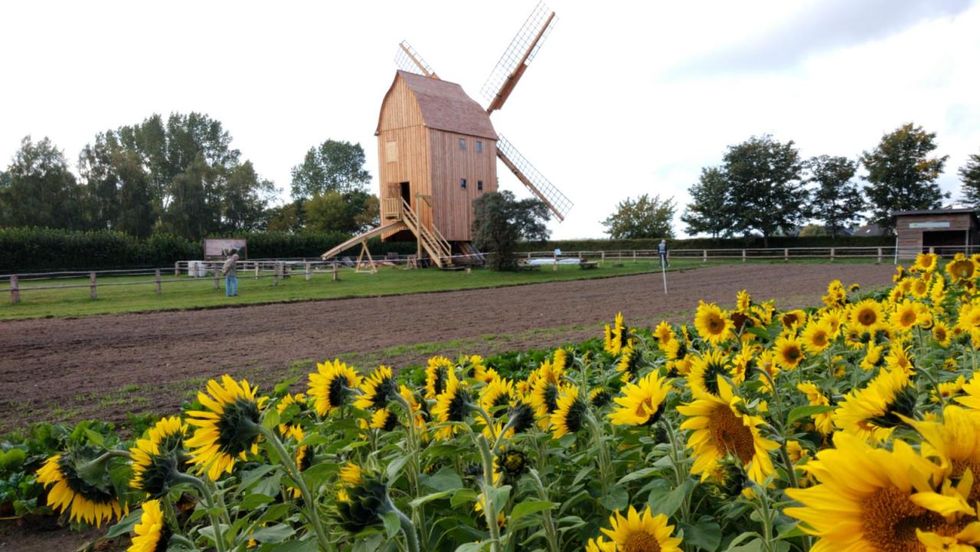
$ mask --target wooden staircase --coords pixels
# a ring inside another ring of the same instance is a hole
[[[418,216],[408,203],[402,199],[401,212],[401,220],[416,237],[422,247],[438,267],[443,268],[452,265],[451,246],[438,231],[435,227],[430,228],[421,223]]]

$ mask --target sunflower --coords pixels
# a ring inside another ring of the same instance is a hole
[[[917,505],[911,498],[919,491],[932,491],[928,483],[938,476],[939,467],[920,456],[904,441],[896,441],[892,449],[875,448],[857,436],[846,433],[835,433],[834,439],[835,448],[821,450],[804,469],[820,483],[808,489],[786,489],[786,493],[802,505],[785,509],[786,514],[804,522],[803,530],[820,538],[812,550],[816,552],[872,550],[887,552],[921,551],[925,548],[917,541],[916,530],[930,531],[940,529],[945,523],[942,516]]]
[[[562,387],[561,378],[562,372],[556,372],[550,369],[550,364],[546,362],[533,374],[534,380],[529,398],[530,405],[534,408],[535,414],[539,421],[542,429],[546,429],[550,423],[550,415],[557,407],[557,401]]]
[[[609,519],[610,529],[602,528],[601,531],[610,538],[616,549],[625,552],[681,552],[681,539],[672,536],[674,527],[668,524],[668,519],[666,515],[662,514],[653,515],[648,505],[640,514],[632,505],[625,516],[615,511]]]
[[[653,332],[653,336],[658,340],[658,344],[663,344],[675,338],[675,334],[673,329],[669,323],[665,321],[661,321],[656,327]]]
[[[562,390],[557,402],[557,406],[550,418],[551,425],[554,439],[558,439],[567,434],[577,433],[583,426],[588,413],[588,402],[579,397],[579,391],[577,387],[569,386]]]
[[[744,382],[749,369],[750,365],[758,351],[758,347],[754,346],[745,345],[732,358],[731,374],[732,380],[735,384],[740,384]]]
[[[776,363],[784,370],[791,370],[796,368],[804,358],[803,347],[798,337],[784,334],[777,338],[774,345],[774,358]]]
[[[736,295],[736,311],[745,314],[749,314],[752,304],[751,295],[744,289],[739,291]]]
[[[507,415],[508,417],[508,424],[510,428],[515,434],[525,432],[533,426],[535,419],[535,415],[534,408],[523,399],[519,399],[509,411]]]
[[[503,416],[516,396],[513,382],[506,378],[502,378],[498,376],[488,383],[483,389],[480,395],[480,406],[488,413],[495,417],[499,417]]]
[[[829,400],[816,385],[808,381],[798,383],[797,389],[805,394],[810,406],[829,406]],[[823,435],[828,435],[833,432],[833,421],[831,412],[824,412],[812,415],[815,428]]]
[[[695,313],[695,326],[701,338],[712,345],[716,345],[733,337],[733,332],[734,324],[721,308],[714,304],[711,304],[700,301]]]
[[[907,347],[903,347],[898,343],[893,343],[890,348],[888,354],[884,359],[887,367],[891,370],[901,370],[911,375],[914,367]]]
[[[593,408],[598,409],[612,402],[613,397],[607,389],[603,387],[595,387],[589,391],[589,402]]]
[[[81,477],[75,467],[81,463],[94,461],[99,452],[83,448],[70,453],[52,455],[37,472],[37,482],[47,489],[47,505],[61,512],[70,512],[69,519],[74,522],[83,522],[100,527],[102,523],[120,518],[126,511],[114,494],[112,485],[106,481],[98,485],[90,483]]]
[[[846,289],[840,280],[835,279],[828,284],[826,295],[822,296],[822,300],[827,308],[837,308],[841,307],[846,303],[847,297],[847,291]]]
[[[718,394],[718,377],[730,375],[727,368],[728,356],[718,349],[711,349],[700,355],[693,356],[690,372],[687,378],[688,384],[693,393]]]
[[[882,364],[882,356],[884,345],[874,343],[873,341],[869,341],[866,348],[865,354],[859,365],[862,370],[870,371]]]
[[[461,363],[464,367],[464,372],[467,377],[485,383],[489,383],[493,378],[497,376],[497,372],[492,368],[487,367],[482,356],[478,355],[472,355],[462,358]]]
[[[952,280],[957,283],[972,279],[977,272],[975,262],[961,253],[957,253],[952,261],[946,265],[945,270]]]
[[[387,487],[378,477],[365,475],[360,482],[339,490],[337,496],[336,512],[340,526],[354,535],[369,527],[378,525],[382,523],[382,515],[393,510]]]
[[[393,411],[386,407],[375,410],[372,414],[368,427],[372,429],[380,430],[385,432],[389,432],[395,429],[398,425],[398,417]]]
[[[346,404],[355,390],[361,385],[363,379],[353,368],[338,360],[317,364],[317,372],[309,374],[308,394],[314,399],[314,407],[318,415],[324,416]]]
[[[935,402],[939,402],[940,398],[946,399],[950,399],[960,394],[963,390],[966,383],[965,377],[963,375],[959,375],[954,381],[951,381],[940,383],[936,386],[937,388],[932,395],[932,400]]]
[[[951,470],[947,477],[958,481],[963,479],[968,469],[971,475],[972,483],[966,497],[971,504],[980,498],[980,479],[975,475],[980,473],[980,417],[975,412],[953,405],[943,408],[942,422],[930,421],[910,421],[911,426],[923,437],[922,452],[923,456],[936,459],[939,465],[948,465]]]
[[[752,480],[761,484],[774,469],[768,451],[778,448],[778,444],[761,436],[758,426],[765,423],[760,416],[753,416],[742,412],[743,402],[741,398],[734,395],[731,385],[719,377],[719,396],[701,393],[695,394],[694,402],[677,407],[677,411],[687,418],[681,425],[681,429],[692,430],[686,445],[692,450],[695,460],[691,468],[691,474],[701,475],[702,481],[708,478],[716,469],[721,461],[729,455],[736,457]]]
[[[895,310],[891,314],[890,319],[891,325],[900,332],[908,331],[916,325],[919,319],[919,312],[916,306],[916,303],[906,300],[895,306]]]
[[[851,327],[861,332],[873,333],[883,326],[885,318],[881,305],[876,301],[869,299],[865,299],[853,305],[848,322]]]
[[[843,309],[838,308],[824,311],[821,316],[820,320],[828,325],[831,330],[831,338],[833,339],[840,335],[841,329],[845,322],[846,318]]]
[[[913,271],[927,273],[932,273],[937,268],[938,262],[938,255],[931,253],[918,253],[916,256],[915,261],[911,269]]]
[[[636,384],[630,383],[623,387],[621,396],[614,399],[615,403],[619,405],[609,415],[610,421],[615,425],[647,425],[655,423],[663,413],[663,404],[671,387],[669,382],[660,377],[659,373],[654,371],[641,378]]]
[[[437,398],[432,411],[433,417],[439,422],[463,422],[470,410],[470,395],[456,376],[454,371],[450,371],[444,391]],[[440,438],[450,438],[454,433],[454,429],[450,426],[440,430],[436,436]]]
[[[616,552],[616,543],[607,541],[601,536],[593,539],[589,539],[586,545],[586,552]]]
[[[910,382],[908,373],[902,370],[884,370],[864,388],[852,390],[833,413],[835,426],[849,433],[878,442],[889,438],[896,427],[904,423],[902,417],[913,417],[915,410],[916,396]]]
[[[522,475],[527,472],[529,465],[528,458],[525,452],[519,449],[505,446],[495,453],[494,460],[494,473],[495,485],[499,479],[502,484],[513,485],[517,482]]]
[[[818,320],[811,320],[804,329],[801,335],[803,341],[803,345],[807,352],[814,354],[819,354],[829,346],[833,336],[833,330],[830,324],[824,319]]]
[[[450,373],[454,373],[454,365],[448,358],[441,356],[429,358],[425,372],[426,376],[425,383],[426,392],[425,399],[434,399],[445,390],[447,380],[448,380]]]
[[[398,387],[395,381],[390,367],[381,365],[361,381],[360,387],[361,395],[354,401],[354,406],[363,410],[374,410],[385,408],[390,401],[394,400],[398,392]]]
[[[980,372],[975,372],[971,378],[962,388],[962,391],[967,395],[964,397],[958,397],[955,401],[975,411],[980,411]]]
[[[619,360],[616,365],[616,369],[620,374],[620,380],[625,383],[635,380],[638,376],[640,366],[643,360],[642,352],[636,348],[634,341],[630,339],[627,344],[621,350]]]
[[[629,337],[630,331],[624,322],[624,318],[621,312],[618,312],[615,317],[613,326],[605,325],[604,338],[604,350],[608,353],[614,356],[618,356],[622,348],[626,343]]]
[[[946,295],[945,292],[945,280],[941,275],[937,275],[935,278],[929,293],[929,297],[934,305],[940,305],[944,300]]]
[[[138,439],[130,451],[132,475],[130,486],[146,493],[155,498],[161,497],[168,491],[173,475],[184,467],[180,459],[183,454],[183,439],[186,433],[187,427],[177,415],[160,420],[148,430],[146,438]]]
[[[919,299],[923,299],[928,296],[930,287],[930,277],[924,276],[912,280],[911,294]]]
[[[944,322],[939,321],[934,323],[931,333],[936,344],[943,348],[949,348],[951,341],[951,332],[949,326]]]
[[[187,423],[197,428],[194,435],[185,442],[190,449],[190,463],[216,481],[222,473],[230,473],[237,458],[244,459],[246,452],[256,446],[259,433],[260,411],[267,399],[263,397],[256,397],[257,388],[250,386],[246,380],[237,382],[227,375],[223,375],[220,383],[212,378],[207,384],[208,395],[199,391],[197,399],[205,409],[187,412]]]
[[[127,547],[127,552],[163,552],[167,550],[171,532],[167,526],[159,501],[155,499],[147,501],[142,504],[142,512],[139,522],[134,526],[131,546]]]
[[[429,414],[427,407],[427,403],[418,395],[412,391],[412,389],[405,385],[400,385],[399,389],[399,393],[402,398],[408,405],[411,417],[414,421],[415,429],[422,438],[426,437],[425,429]]]
[[[780,322],[786,330],[794,330],[806,324],[807,320],[807,316],[806,312],[800,309],[794,309],[783,313],[780,317]]]

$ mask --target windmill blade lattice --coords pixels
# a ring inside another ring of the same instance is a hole
[[[532,193],[546,204],[559,221],[563,221],[566,215],[573,205],[571,201],[527,160],[505,137],[498,134],[497,155],[522,183],[529,188]]]
[[[481,93],[488,104],[487,111],[491,112],[496,109],[500,109],[527,67],[534,58],[546,38],[550,33],[557,21],[556,14],[541,1],[535,8],[501,57],[482,88]]]
[[[432,68],[405,39],[399,45],[394,58],[395,63],[398,68],[404,71],[422,75],[427,77],[438,78]]]

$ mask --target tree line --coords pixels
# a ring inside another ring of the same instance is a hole
[[[948,156],[935,156],[936,135],[910,122],[885,135],[875,147],[855,158],[823,155],[803,160],[793,141],[781,142],[769,135],[755,136],[737,145],[729,146],[719,166],[704,167],[697,182],[689,188],[691,199],[680,217],[690,235],[708,234],[713,238],[724,238],[740,235],[760,235],[768,245],[768,237],[798,232],[806,222],[812,221],[810,229],[836,237],[862,221],[873,222],[886,231],[893,230],[893,211],[939,208],[950,195],[942,191],[936,181],[943,172]],[[676,209],[673,199],[645,194],[635,200],[628,198],[617,205],[615,212],[602,222],[612,239],[674,237],[672,222]],[[959,171],[963,203],[980,208],[980,154],[973,154]],[[860,166],[865,169],[862,186],[855,178]]]
[[[99,133],[79,152],[76,176],[63,152],[46,137],[36,141],[26,136],[7,168],[0,171],[0,227],[44,227],[77,230],[115,230],[139,237],[163,232],[195,240],[205,236],[260,230],[302,230],[354,232],[377,222],[377,199],[367,191],[371,176],[364,168],[365,156],[360,144],[329,140],[311,148],[292,172],[293,201],[282,206],[271,206],[278,193],[273,183],[257,174],[252,163],[231,146],[232,138],[219,121],[200,113],[172,114],[166,118],[155,114],[140,122]]]

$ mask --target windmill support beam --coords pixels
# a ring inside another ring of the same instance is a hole
[[[505,154],[499,148],[496,155],[530,191],[549,208],[559,221],[563,221],[564,217],[560,210],[546,197],[543,194]]]

